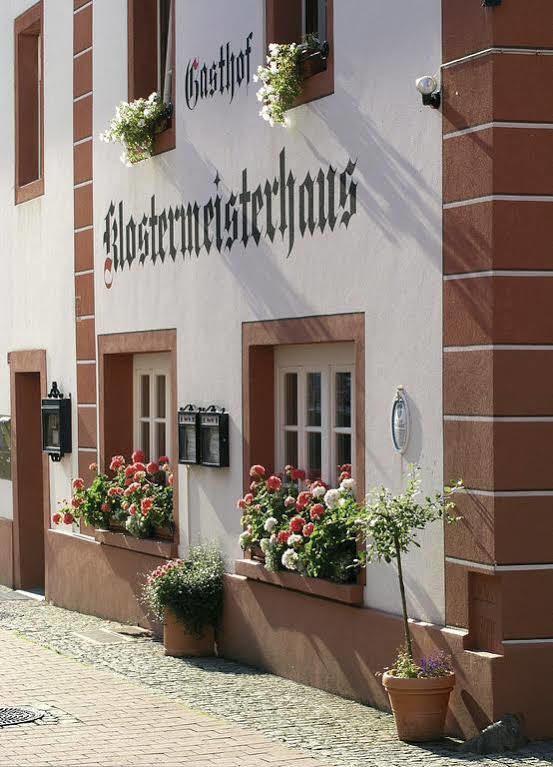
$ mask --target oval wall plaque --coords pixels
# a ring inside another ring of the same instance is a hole
[[[400,453],[404,453],[408,446],[410,431],[410,414],[406,396],[402,387],[398,387],[395,399],[392,406],[391,417],[391,432],[392,442],[395,450]]]

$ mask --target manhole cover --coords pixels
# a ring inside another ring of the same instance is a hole
[[[27,723],[32,722],[44,716],[43,712],[27,707],[0,707],[0,727]]]

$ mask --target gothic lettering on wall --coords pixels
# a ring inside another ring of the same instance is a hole
[[[124,202],[111,202],[106,215],[103,239],[105,252],[104,277],[106,288],[112,287],[114,273],[150,261],[156,265],[205,253],[229,251],[239,242],[245,249],[251,241],[258,247],[263,237],[272,243],[280,238],[286,245],[289,257],[298,237],[313,236],[317,229],[322,235],[327,231],[333,232],[337,225],[347,227],[357,211],[357,184],[354,178],[356,163],[350,159],[341,172],[331,166],[307,174],[301,184],[287,166],[285,148],[279,154],[278,175],[251,188],[247,169],[243,169],[240,189],[224,198],[219,192],[220,177],[218,173],[214,181],[217,188],[216,194],[201,205],[196,201],[157,210],[155,194],[151,198],[149,211],[135,218],[127,213]]]
[[[253,32],[246,37],[245,50],[240,49],[237,54],[232,50],[230,42],[220,46],[219,57],[210,64],[200,62],[198,58],[191,59],[188,63],[185,80],[185,95],[188,108],[192,110],[196,107],[199,101],[214,97],[218,94],[223,95],[226,91],[232,103],[237,88],[240,88],[243,83],[249,84],[251,80],[251,61]]]

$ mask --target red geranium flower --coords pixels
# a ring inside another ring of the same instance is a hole
[[[339,480],[340,482],[346,479],[350,479],[351,478],[351,474],[349,472],[345,471],[342,471],[339,476]]]
[[[286,544],[290,535],[290,531],[289,531],[284,530],[279,532],[277,537],[278,543],[282,544]]]
[[[82,505],[83,501],[83,500],[79,498],[73,497],[71,500],[71,504],[72,508],[76,509],[80,507]]]
[[[101,504],[101,511],[105,513],[109,512],[109,504],[106,502],[105,502]]]
[[[253,493],[247,493],[244,497],[243,501],[244,500],[246,504],[246,505],[250,505],[253,502],[254,498],[252,494]]]
[[[292,532],[296,533],[300,533],[305,523],[305,519],[300,516],[294,516],[290,521],[290,528]]]
[[[81,478],[76,478],[75,480],[74,478],[72,485],[75,490],[80,490],[84,488],[85,484],[83,479]]]
[[[109,467],[111,471],[116,471],[121,468],[125,464],[125,460],[123,456],[119,455],[118,456],[114,456],[111,458],[110,467]]]
[[[133,452],[131,458],[134,463],[139,462],[143,462],[145,459],[145,455],[144,451],[140,450],[138,450]]]
[[[58,524],[61,522],[61,514],[59,513],[55,513],[52,517],[52,522],[57,525]]]
[[[89,465],[89,471],[94,472],[96,472],[98,467],[97,468],[97,463],[94,462]]]
[[[252,493],[257,491],[258,487],[259,486],[257,482],[252,482],[250,485],[250,490]]]
[[[63,517],[63,522],[68,525],[73,523],[74,519],[73,515],[71,513],[67,512],[66,512]]]
[[[169,464],[170,462],[169,456],[163,455],[159,457],[158,462],[160,465]]]
[[[172,486],[174,481],[174,476],[171,472],[168,477],[168,484]]]
[[[133,468],[134,472],[141,471],[146,471],[146,467],[144,463],[140,462],[136,462],[133,464]]]
[[[265,476],[266,472],[265,468],[263,466],[259,465],[253,465],[250,470],[250,477],[255,478],[260,478]]]
[[[136,504],[133,503],[129,508],[129,514],[133,516],[135,515],[137,511],[137,507]]]
[[[301,480],[305,480],[306,476],[306,472],[304,470],[298,469],[292,469],[291,474],[291,476],[292,480],[296,481]]]
[[[159,466],[156,462],[152,461],[148,463],[146,469],[147,473],[151,475],[157,473],[159,470]]]
[[[310,516],[311,520],[315,521],[319,521],[323,515],[325,510],[323,504],[317,503],[319,504],[314,504],[310,511]]]
[[[310,523],[305,524],[302,530],[302,533],[305,538],[310,537],[314,530],[314,526],[313,522],[308,522]]]
[[[143,499],[141,503],[141,510],[143,514],[147,514],[153,506],[153,499],[148,497],[148,498]]]
[[[296,503],[296,508],[299,510],[305,508],[311,499],[311,492],[306,490],[301,492],[298,496]]]
[[[124,496],[128,496],[137,490],[140,489],[140,485],[136,482],[132,482],[127,488],[124,492]],[[110,491],[108,491],[108,496],[110,493]]]
[[[134,475],[135,471],[134,466],[132,465],[130,465],[125,468],[125,476],[128,478],[132,477]]]
[[[272,475],[274,476],[269,477],[267,481],[267,486],[270,491],[278,491],[282,485],[282,481],[278,476]]]

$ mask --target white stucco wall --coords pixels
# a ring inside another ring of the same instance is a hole
[[[0,256],[2,264],[2,332],[0,336],[0,414],[10,414],[9,369],[6,356],[9,351],[27,349],[46,349],[48,382],[55,378],[62,391],[76,393],[73,266],[73,152],[72,104],[73,6],[72,2],[54,2],[46,0],[44,4],[44,161],[45,195],[20,205],[14,205],[14,73],[13,26],[15,18],[34,4],[33,0],[6,0],[0,4],[0,102],[3,106],[3,118],[0,122]],[[71,475],[77,472],[77,452],[59,464],[50,464],[51,505],[53,509],[57,500],[69,496]],[[0,515],[11,516],[11,483],[2,482],[0,492]],[[75,444],[77,414],[74,406],[73,419]]]
[[[230,562],[240,554],[237,541],[241,523],[234,504],[242,489],[242,441],[241,325],[244,321],[361,311],[366,317],[366,486],[383,482],[399,490],[409,461],[420,462],[428,491],[442,483],[441,374],[441,115],[423,107],[413,84],[417,76],[438,71],[440,59],[440,0],[394,3],[383,0],[335,0],[335,94],[290,112],[291,127],[272,129],[258,117],[257,84],[239,87],[231,104],[226,94],[199,103],[192,112],[186,107],[183,87],[187,63],[196,56],[210,64],[227,41],[238,50],[252,31],[254,67],[263,61],[264,0],[192,2],[176,0],[177,149],[128,170],[119,161],[120,148],[98,141],[118,102],[127,98],[127,0],[94,0],[94,172],[96,327],[98,334],[177,327],[178,343],[178,404],[224,405],[231,414],[231,467],[226,470],[179,467],[181,538],[219,538]],[[13,18],[33,4],[33,0],[2,0],[0,13],[0,103],[7,105],[0,126],[0,253],[4,277],[2,333],[0,337],[0,414],[10,413],[8,350],[46,348],[49,382],[55,378],[64,391],[76,395],[73,261],[72,50],[73,3],[68,0],[45,0],[44,96],[45,194],[40,199],[14,206]],[[125,218],[142,216],[155,193],[157,209],[191,201],[203,204],[217,192],[213,182],[219,172],[223,197],[240,190],[242,170],[247,167],[250,190],[276,176],[281,149],[297,181],[331,165],[341,173],[349,159],[356,162],[357,209],[348,226],[299,236],[290,255],[280,236],[223,251],[145,265],[117,271],[110,291],[104,286],[104,217],[111,202],[125,201]],[[443,536],[440,524],[420,537],[424,548],[407,558],[406,571],[411,614],[440,623],[444,615]],[[397,384],[404,384],[412,409],[412,440],[404,459],[393,452],[389,432],[390,408]],[[390,566],[368,568],[365,604],[390,611],[400,611],[395,574]],[[52,506],[70,493],[70,478],[77,473],[77,451],[50,469]],[[7,482],[0,486],[0,515],[12,515]],[[74,445],[77,416],[74,406]]]
[[[180,467],[182,521],[188,513],[190,536],[221,539],[230,562],[240,553],[236,541],[241,526],[234,505],[242,486],[241,401],[241,323],[250,320],[362,311],[366,318],[366,485],[383,482],[399,490],[409,461],[421,462],[428,490],[442,483],[441,378],[441,115],[423,107],[413,85],[416,77],[440,68],[440,0],[400,3],[337,0],[334,8],[335,94],[292,112],[290,129],[271,128],[258,117],[257,85],[239,88],[231,104],[226,94],[200,103],[192,112],[186,108],[183,87],[187,62],[197,56],[209,63],[218,57],[219,46],[230,40],[235,50],[245,46],[246,35],[253,31],[254,65],[261,63],[264,29],[263,0],[177,2],[177,149],[131,170],[119,163],[120,148],[97,141],[119,101],[127,98],[126,1],[96,0],[94,8],[94,184],[97,326],[98,333],[177,327],[178,334],[178,403],[223,404],[231,414],[231,467],[227,470]],[[278,233],[273,244],[264,237],[258,245],[236,243],[231,252],[202,254],[198,257],[134,267],[117,272],[110,291],[104,285],[103,219],[111,202],[125,201],[125,219],[145,213],[155,192],[157,209],[197,200],[200,205],[215,193],[214,178],[219,172],[225,196],[240,189],[242,169],[247,168],[250,189],[277,175],[279,152],[285,147],[288,168],[301,183],[306,173],[332,164],[341,173],[349,158],[357,162],[357,212],[348,226],[298,239],[290,256]],[[424,549],[409,557],[406,568],[411,614],[433,621],[443,620],[443,536],[439,524],[420,538]],[[412,407],[412,438],[404,459],[393,453],[389,432],[390,408],[397,384],[404,384]],[[391,611],[400,610],[395,574],[390,567],[370,567],[367,578],[366,604]]]

